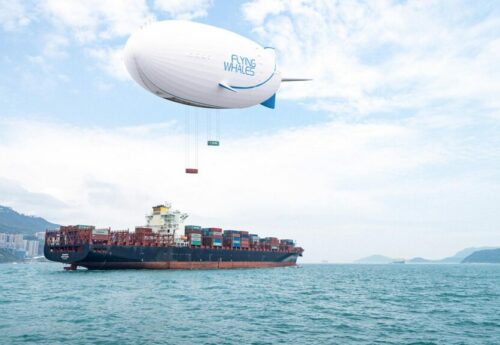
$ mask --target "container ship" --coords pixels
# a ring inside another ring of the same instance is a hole
[[[296,246],[294,240],[271,237],[260,238],[257,234],[252,234],[247,231],[235,230],[226,230],[214,227],[206,228],[196,225],[182,225],[188,215],[172,208],[170,203],[154,206],[151,213],[146,216],[146,226],[135,227],[135,231],[123,230],[114,231],[109,228],[98,228],[86,225],[62,226],[56,230],[47,230],[45,236],[44,255],[49,260],[67,264],[66,270],[75,270],[80,266],[91,270],[120,269],[212,269],[272,267],[295,266],[298,258],[303,252],[302,248]],[[183,227],[184,233],[180,233]]]

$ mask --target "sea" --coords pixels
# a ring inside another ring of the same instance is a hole
[[[304,264],[297,267],[263,269],[155,271],[150,270],[94,271],[64,271],[59,263],[0,264],[0,344],[289,344],[500,344],[500,265],[428,265],[390,264],[386,265]]]

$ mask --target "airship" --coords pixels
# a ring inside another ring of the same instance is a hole
[[[309,80],[298,78],[283,78],[277,66],[275,50],[271,47],[266,47],[240,35],[224,29],[196,22],[176,20],[167,20],[147,24],[131,35],[125,46],[124,53],[125,65],[132,78],[146,90],[164,99],[196,107],[222,109],[245,108],[260,104],[274,110],[276,94],[282,82]]]

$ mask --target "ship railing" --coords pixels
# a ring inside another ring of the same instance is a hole
[[[58,229],[52,229],[46,230],[45,239],[45,244],[50,247],[65,247],[69,248],[81,246],[89,243],[91,230],[90,228],[81,229],[70,227],[62,227]]]
[[[174,234],[164,234],[149,232],[131,232],[128,230],[115,230],[110,232],[109,237],[109,243],[114,245],[133,246],[165,247],[166,246],[174,245]]]

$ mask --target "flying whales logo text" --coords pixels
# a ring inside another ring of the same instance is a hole
[[[244,74],[244,75],[253,76],[255,75],[255,71],[256,63],[255,59],[251,59],[247,57],[241,56],[236,54],[232,54],[229,61],[224,61],[224,70],[226,71]]]

